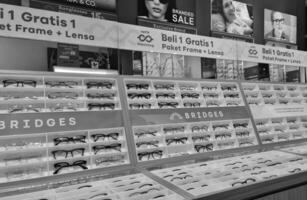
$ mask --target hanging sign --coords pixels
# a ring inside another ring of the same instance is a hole
[[[307,54],[301,51],[294,50],[290,49],[279,48],[261,45],[245,43],[246,42],[238,42],[237,47],[238,60],[239,60],[262,63],[268,63],[281,65],[302,66],[306,67],[307,65]]]
[[[236,42],[234,41],[220,39],[209,37],[188,34],[150,28],[144,27],[125,24],[119,24],[119,47],[122,49],[155,52],[177,54],[189,56],[204,57],[236,60]]]
[[[117,48],[118,41],[117,32],[117,23],[110,21],[98,19],[93,19],[85,17],[42,10],[4,4],[0,4],[0,36],[30,39],[51,41],[58,42],[82,45],[84,45]]]

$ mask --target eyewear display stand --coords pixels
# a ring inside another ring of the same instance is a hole
[[[304,153],[294,149],[290,145],[306,142],[307,116],[304,115],[307,103],[307,89],[305,85],[294,84],[249,83],[229,81],[146,78],[122,76],[85,76],[50,73],[12,72],[2,71],[0,78],[0,119],[1,123],[0,160],[0,181],[1,199],[44,199],[126,199],[242,199],[258,197],[264,194],[295,185],[303,184],[307,176],[307,160]]]

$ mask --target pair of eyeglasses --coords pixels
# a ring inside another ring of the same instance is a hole
[[[202,106],[201,105],[201,103],[197,102],[191,103],[193,102],[187,102],[183,103],[184,107],[193,108]]]
[[[176,107],[180,104],[177,102],[159,102],[158,104],[159,108],[178,108]]]
[[[130,84],[126,84],[126,86],[128,90],[133,89],[140,90],[145,89],[145,90],[149,89],[149,84],[144,84],[140,83],[136,84],[138,83],[128,83]]]
[[[213,126],[213,130],[227,130],[229,128],[229,124],[223,124],[219,125],[213,125],[212,128]]]
[[[113,93],[90,93],[86,95],[88,96],[87,97],[90,99],[103,99],[114,100],[115,96],[115,94]]]
[[[242,146],[250,146],[255,144],[251,142],[240,142],[239,144],[240,148]]]
[[[162,4],[168,4],[169,2],[169,0],[160,0],[158,1]],[[152,0],[147,0],[150,1],[154,1]]]
[[[220,147],[218,148],[226,148],[233,147],[235,143],[233,142],[226,142],[228,143],[223,142],[225,143],[220,143],[216,144]]]
[[[118,132],[110,132],[112,133],[108,133],[94,134],[90,136],[93,138],[94,142],[96,142],[100,140],[104,141],[107,140],[118,140],[119,134]]]
[[[213,91],[217,90],[217,86],[202,86],[202,90]]]
[[[258,93],[256,94],[245,94],[246,97],[249,98],[247,97],[253,98],[257,98],[258,97]]]
[[[175,99],[175,94],[173,93],[157,93],[156,96],[156,98],[162,98],[171,99]]]
[[[155,84],[154,87],[156,90],[160,90],[158,89],[163,90],[161,89],[170,90],[174,90],[175,86],[172,84]]]
[[[148,194],[149,192],[156,191],[160,191],[160,189],[156,188],[150,188],[150,189],[143,191],[134,192],[130,194],[129,193],[129,197],[138,196],[139,195]]]
[[[67,162],[62,162],[54,164],[54,169],[56,170],[52,173],[54,174],[58,174],[62,169],[72,167],[79,167],[83,169],[84,170],[88,169],[89,168],[85,165],[87,165],[87,161],[83,160],[80,160],[76,161],[71,164],[70,164]]]
[[[98,166],[103,164],[118,163],[124,162],[123,158],[124,159],[125,158],[121,155],[117,155],[115,156],[111,156],[103,157],[95,159],[95,164]]]
[[[273,142],[274,140],[274,138],[262,138],[262,140],[261,138],[262,142]]]
[[[242,122],[244,123],[235,123],[233,124],[234,128],[247,128],[248,127],[248,123]]]
[[[208,125],[203,125],[201,126],[194,126],[191,128],[192,132],[207,132],[209,129]]]
[[[114,143],[116,144],[104,145],[99,145],[93,146],[94,153],[95,155],[101,151],[105,151],[114,150],[120,152],[121,152],[121,147],[122,147],[121,143]]]
[[[235,86],[223,86],[220,88],[224,91],[237,91],[237,87]]]
[[[213,145],[211,142],[210,144],[202,145],[195,145],[194,148],[198,153],[202,152],[213,151]]]
[[[211,137],[210,135],[207,135],[203,136],[193,136],[192,138],[193,142],[198,142],[209,141]]]
[[[225,105],[230,106],[239,106],[241,104],[238,102],[227,102],[227,104]]]
[[[206,103],[208,107],[219,107],[220,105],[220,103],[218,102],[208,102]]]
[[[152,147],[159,147],[159,141],[145,141],[143,142],[137,142],[136,144],[137,148]]]
[[[55,107],[49,107],[50,111],[55,112],[72,111],[77,111],[78,108],[76,104],[73,104],[73,105],[69,103],[66,105],[57,104]]]
[[[3,83],[3,87],[13,86],[15,87],[19,87],[30,86],[35,88],[37,85],[37,81],[33,80],[20,80],[6,79],[8,80],[3,80],[2,83]]]
[[[88,82],[86,83],[87,89],[95,88],[98,89],[111,89],[113,87],[113,83],[107,81],[103,82],[99,82],[91,81],[92,82]]]
[[[287,120],[287,123],[290,124],[296,124],[297,120],[296,122],[296,119],[292,119],[294,120]]]
[[[239,137],[247,137],[251,134],[250,133],[249,131],[239,131],[241,132],[236,132],[236,136]]]
[[[232,134],[230,133],[219,133],[221,134],[216,134],[215,137],[215,139],[227,139],[232,137]]]
[[[144,158],[146,158],[146,160],[150,160],[150,158],[155,159],[161,159],[163,155],[163,151],[161,150],[154,150],[156,151],[142,152],[138,153],[138,157],[140,161],[143,161]]]
[[[185,127],[183,126],[179,127],[167,127],[163,128],[164,133],[167,134],[184,133],[183,132],[185,131]]]
[[[156,136],[157,132],[156,130],[149,130],[147,131],[139,131],[134,133],[138,138],[143,137],[152,136]]]
[[[285,20],[286,19],[282,18],[280,19],[273,19],[272,22],[278,24],[284,24]]]
[[[71,92],[52,92],[54,93],[50,93],[46,96],[50,99],[77,99],[79,96],[79,94]]]
[[[248,178],[243,181],[240,181],[232,183],[232,187],[240,185],[248,184],[251,183],[256,182],[256,179],[252,178]]]
[[[239,94],[224,94],[224,98],[239,98]]]
[[[287,172],[292,173],[296,173],[302,171],[302,169],[300,168],[296,168]]]
[[[262,94],[262,97],[265,98],[269,98],[273,97],[273,94]]]
[[[78,85],[78,82],[74,81],[51,81],[44,83],[47,84],[45,85],[52,88],[55,87],[62,87],[69,88],[73,88],[73,87]]]
[[[11,113],[27,112],[36,113],[40,112],[39,108],[33,108],[32,105],[29,105],[25,107],[23,106],[14,106],[14,107],[9,109],[8,112]]]
[[[279,103],[282,104],[288,104],[290,102],[287,100],[279,100]]]
[[[182,99],[187,98],[194,98],[195,99],[199,98],[200,95],[197,93],[182,93],[181,95]]]
[[[74,148],[76,149],[68,150],[56,150],[51,152],[55,160],[56,159],[60,157],[61,158],[66,158],[70,156],[72,157],[79,156],[83,156],[85,151],[85,149],[83,148]]]
[[[151,95],[150,93],[128,93],[128,97],[131,99],[150,99]]]
[[[184,176],[180,176],[182,177],[178,176],[174,177],[171,179],[170,178],[170,182],[172,182],[176,180],[184,180],[189,178],[193,178],[194,177],[190,175],[186,175]]]
[[[166,141],[167,145],[178,144],[185,144],[187,142],[188,138],[187,137],[184,137],[180,138],[176,138],[166,139]]]
[[[218,98],[219,96],[219,94],[212,93],[212,94],[205,93],[203,94],[204,98]]]
[[[130,109],[150,109],[152,105],[148,103],[141,103],[143,104],[139,103],[132,103],[130,104],[129,105]]]
[[[94,110],[105,110],[109,109],[110,110],[114,110],[115,108],[115,104],[113,103],[88,103],[88,109],[89,111]]]
[[[86,136],[84,135],[76,135],[78,136],[66,137],[58,137],[53,139],[55,146],[56,146],[63,143],[65,144],[74,143],[86,143]]]

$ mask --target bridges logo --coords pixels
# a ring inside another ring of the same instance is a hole
[[[177,119],[178,121],[178,119],[181,120],[183,119],[182,115],[181,115],[178,113],[172,113],[170,117],[170,121],[171,119],[173,121]]]

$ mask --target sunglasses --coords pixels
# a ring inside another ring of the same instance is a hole
[[[194,148],[198,153],[203,152],[209,151],[213,151],[213,145],[211,142],[210,144],[204,145],[195,145]]]
[[[85,149],[83,148],[75,148],[77,149],[67,150],[56,150],[51,152],[54,158],[55,159],[60,158],[58,157],[63,158],[63,157],[66,158],[70,155],[72,157],[78,156],[76,155],[82,156],[84,155]]]
[[[150,109],[152,105],[147,103],[140,104],[138,103],[133,103],[129,104],[130,109]]]
[[[240,132],[236,132],[236,136],[239,137],[247,137],[251,134],[250,133],[249,131],[244,131]]]
[[[99,94],[101,93],[97,93],[93,94],[87,94],[87,97],[90,99],[103,99],[114,100],[115,96],[115,94],[111,93],[107,93]]]
[[[187,142],[188,138],[186,137],[181,137],[183,138],[178,138],[166,139],[166,141],[167,145],[176,144],[185,144]]]
[[[18,87],[22,87],[27,86],[36,87],[37,83],[37,81],[33,80],[19,80],[7,79],[9,80],[5,80],[1,81],[3,82],[3,87],[13,86]]]
[[[113,103],[101,103],[103,104],[99,103],[88,103],[88,109],[89,111],[94,110],[104,110],[109,109],[114,110],[115,108],[115,104]]]
[[[169,2],[169,0],[159,0],[160,3],[164,4],[168,4]],[[146,0],[149,1],[154,1],[152,0]]]
[[[239,98],[239,94],[224,94],[224,98]]]
[[[136,143],[137,148],[152,147],[159,147],[159,141],[152,141],[150,142],[140,142]]]
[[[182,93],[181,96],[183,99],[186,98],[192,98],[196,99],[199,98],[200,95],[197,93]]]
[[[49,99],[77,99],[79,95],[75,93],[71,92],[52,92],[54,93],[50,93],[47,95]]]
[[[142,131],[133,133],[139,138],[141,137],[152,136],[156,136],[157,132],[158,131],[152,130],[154,131]]]
[[[142,152],[138,153],[138,157],[141,162],[145,157],[147,159],[145,160],[150,160],[150,158],[157,159],[161,159],[163,155],[163,151],[161,150],[155,150],[157,151],[146,152]]]
[[[46,84],[46,86],[52,87],[50,88],[57,87],[62,87],[73,88],[73,87],[78,85],[78,82],[74,81],[56,81],[52,82],[48,82],[44,83]]]
[[[174,90],[174,85],[172,84],[156,84],[158,85],[154,85],[154,87],[156,90],[163,89],[170,90]]]
[[[128,90],[133,89],[137,89],[135,90],[139,89],[140,90],[145,89],[145,90],[149,89],[149,84],[143,84],[129,83],[131,84],[126,84],[126,86]]]
[[[226,131],[229,127],[229,125],[227,124],[222,124],[220,125],[215,125],[211,126],[213,127],[213,130],[225,130],[226,128]]]
[[[130,99],[150,99],[151,95],[150,93],[129,93],[128,96]]]
[[[235,86],[223,86],[220,88],[224,91],[237,91],[237,87]]]
[[[110,82],[93,82],[95,81],[86,83],[87,89],[95,88],[98,89],[111,89],[113,86],[114,85]]]
[[[159,108],[178,108],[176,107],[180,104],[177,102],[159,102],[158,104]]]
[[[166,98],[175,99],[175,94],[171,93],[157,93],[156,96],[156,98]]]
[[[119,143],[115,143],[117,144],[105,145],[97,145],[93,147],[94,153],[95,154],[99,153],[101,151],[114,150],[120,152],[121,152],[121,144]]]
[[[242,122],[244,123],[235,123],[233,124],[234,128],[247,128],[248,127],[248,123]]]
[[[65,144],[72,143],[86,143],[86,136],[82,135],[77,135],[79,136],[65,137],[61,137],[55,138],[53,139],[55,146],[56,146],[63,143]]]
[[[74,166],[78,167],[83,168],[81,169],[85,170],[89,168],[85,165],[87,165],[87,161],[83,160],[79,160],[77,161],[76,161],[71,164],[70,164],[67,162],[62,162],[54,164],[54,166],[55,170],[53,174],[58,174],[63,168],[76,167]]]
[[[96,142],[101,139],[102,139],[103,142],[105,139],[110,140],[118,140],[119,134],[120,133],[114,132],[110,133],[102,134],[94,134],[90,136],[93,138],[94,142]]]

